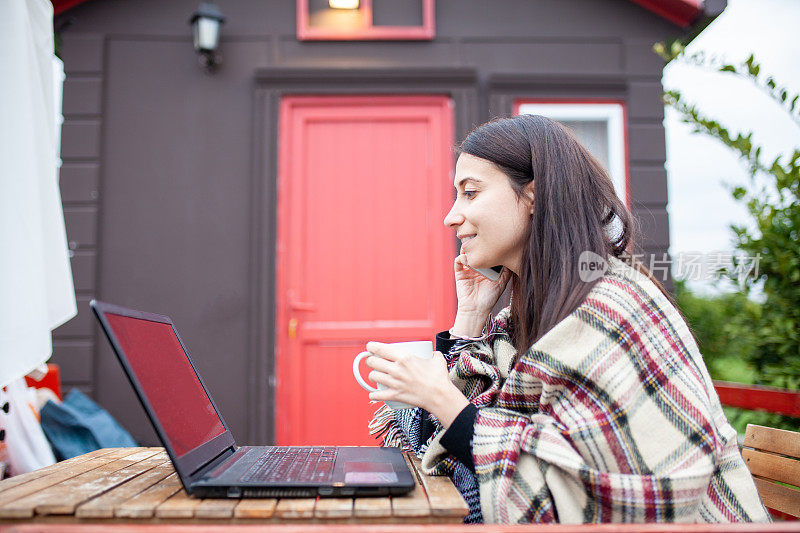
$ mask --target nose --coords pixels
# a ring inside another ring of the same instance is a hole
[[[454,227],[458,226],[464,222],[464,218],[457,208],[457,202],[455,202],[446,216],[443,222],[445,226],[450,227]]]

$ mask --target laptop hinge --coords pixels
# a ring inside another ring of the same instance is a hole
[[[233,445],[223,450],[223,451],[219,454],[203,465],[188,475],[190,479],[204,475],[205,473],[214,468],[231,457],[237,450],[237,446]]]

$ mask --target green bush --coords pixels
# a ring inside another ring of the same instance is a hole
[[[677,303],[696,339],[710,373],[713,379],[746,383],[753,383],[757,378],[757,373],[750,362],[755,352],[755,335],[751,326],[760,318],[761,306],[740,292],[730,293],[704,297],[695,294],[688,289],[684,281],[676,279],[674,294]]]
[[[676,280],[674,291],[675,300],[696,339],[712,379],[749,384],[758,383],[759,374],[752,360],[755,356],[758,343],[756,330],[751,326],[761,320],[762,305],[751,300],[742,292],[728,293],[711,296],[703,296],[693,293],[682,280]],[[729,407],[723,407],[726,415],[738,433],[743,434],[748,423],[797,431],[800,426],[800,420],[786,416]]]
[[[690,325],[694,330],[712,376],[717,379],[768,385],[800,390],[800,147],[767,163],[761,159],[762,148],[753,144],[753,133],[732,133],[719,122],[704,115],[676,89],[664,92],[664,103],[679,112],[682,121],[692,126],[693,131],[711,136],[731,148],[749,168],[750,184],[731,188],[732,197],[745,206],[751,218],[750,225],[733,225],[736,252],[757,263],[758,276],[739,275],[741,263],[735,262],[725,274],[729,286],[738,287],[739,292],[710,298],[698,297],[679,284],[676,295]],[[699,53],[686,57],[682,43],[676,41],[667,46],[659,42],[653,49],[667,61],[677,60],[748,80],[765,94],[800,127],[800,95],[782,86],[771,76],[762,73],[761,67],[752,54],[740,64],[734,64]],[[739,432],[747,422],[798,430],[800,420],[778,415],[727,410]],[[754,292],[760,294],[764,303],[756,304],[747,297]]]

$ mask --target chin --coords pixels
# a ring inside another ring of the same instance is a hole
[[[468,256],[468,264],[473,268],[490,268],[497,265],[499,263],[493,263],[491,264],[485,260],[481,258],[474,259]]]

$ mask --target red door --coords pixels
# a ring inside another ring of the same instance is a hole
[[[278,184],[276,400],[276,444],[374,445],[366,426],[378,405],[369,404],[368,394],[352,378],[352,360],[370,340],[389,342],[431,339],[436,332],[451,327],[456,305],[451,261],[456,251],[451,232],[441,224],[452,199],[452,103],[445,96],[288,96],[281,101]],[[362,364],[362,373],[367,376],[369,368]]]

